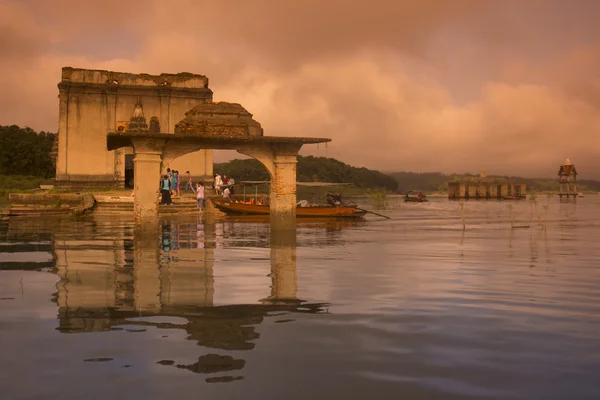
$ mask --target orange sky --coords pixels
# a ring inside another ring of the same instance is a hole
[[[352,165],[390,171],[477,172],[483,168],[490,174],[554,176],[560,163],[568,156],[577,166],[582,178],[600,178],[600,23],[600,1],[530,0],[526,1],[442,0],[372,0],[364,3],[341,0],[302,0],[140,1],[0,0],[0,124],[29,126],[37,130],[57,131],[58,87],[62,66],[141,73],[190,72],[207,75],[216,100],[239,102],[261,123],[267,135],[332,137],[332,144],[306,147],[302,153],[333,157]]]

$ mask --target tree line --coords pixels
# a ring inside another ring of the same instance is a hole
[[[298,156],[297,171],[297,181],[302,182],[317,182],[350,183],[359,188],[383,190],[402,193],[412,190],[427,192],[446,191],[448,182],[456,180],[476,181],[480,178],[478,174],[445,174],[438,172],[421,173],[407,172],[396,172],[389,174],[365,168],[354,167],[332,158],[308,156]],[[55,176],[55,160],[52,155],[56,134],[42,131],[38,133],[29,127],[22,128],[15,125],[0,127],[0,175],[25,175],[47,179]],[[228,162],[214,164],[214,171],[235,178],[238,182],[243,180],[264,181],[269,180],[269,173],[261,163],[254,159],[235,159]],[[507,182],[526,183],[528,192],[558,191],[558,179],[499,176],[489,176],[488,179],[501,183]],[[578,191],[600,191],[600,182],[595,180],[578,180]]]
[[[0,126],[0,175],[23,175],[40,177],[45,178],[51,178],[55,176],[55,162],[51,155],[56,135],[53,133],[43,131],[39,133],[28,127],[22,128],[13,124],[12,126]]]
[[[297,169],[297,182],[317,182],[350,183],[359,188],[367,188],[384,190],[396,192],[398,185],[397,181],[391,176],[378,171],[365,168],[354,167],[332,158],[308,156],[298,156]],[[244,181],[266,181],[270,179],[267,169],[258,161],[254,159],[237,159],[222,163],[215,163],[213,170],[229,177],[234,177],[237,182]]]

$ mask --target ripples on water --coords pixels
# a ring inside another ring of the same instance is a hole
[[[529,399],[600,398],[600,382],[596,376],[600,366],[600,263],[600,196],[568,201],[540,199],[536,208],[531,201],[507,202],[467,202],[461,215],[460,203],[441,200],[420,204],[393,201],[384,212],[392,221],[369,217],[366,221],[300,221],[296,239],[274,245],[266,219],[199,220],[195,217],[164,219],[156,235],[136,236],[131,219],[96,215],[80,218],[13,219],[0,221],[0,387],[3,398],[297,398],[420,398]]]

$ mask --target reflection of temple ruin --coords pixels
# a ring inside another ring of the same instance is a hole
[[[277,241],[271,251],[271,291],[266,287],[264,299],[257,298],[254,304],[214,306],[213,301],[215,287],[214,254],[217,241],[215,223],[177,224],[163,222],[160,232],[148,235],[135,233],[119,227],[102,228],[86,225],[75,240],[71,234],[64,239],[55,235],[56,273],[60,278],[56,300],[59,307],[59,331],[65,333],[98,332],[119,329],[124,325],[137,325],[141,328],[148,326],[186,331],[188,340],[195,341],[200,346],[227,351],[253,349],[259,336],[255,328],[270,312],[280,311],[317,313],[321,310],[321,304],[304,304],[297,297],[295,239]],[[191,365],[173,365],[177,367],[203,373],[241,369],[245,361],[218,354],[207,354]],[[151,316],[181,317],[188,321],[182,324],[173,324],[143,319]],[[99,240],[99,232],[111,238]],[[164,365],[171,365],[170,361],[165,361]]]
[[[526,184],[521,183],[507,182],[501,179],[488,177],[483,170],[479,177],[467,179],[461,179],[454,181],[448,182],[448,199],[520,199],[526,197]]]

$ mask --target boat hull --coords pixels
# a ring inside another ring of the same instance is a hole
[[[360,210],[355,207],[333,206],[311,206],[307,207],[296,207],[296,218],[362,218],[366,213],[366,211]],[[236,215],[270,215],[270,207],[267,205],[261,205],[237,203],[225,200],[213,200],[214,207],[227,214]]]

